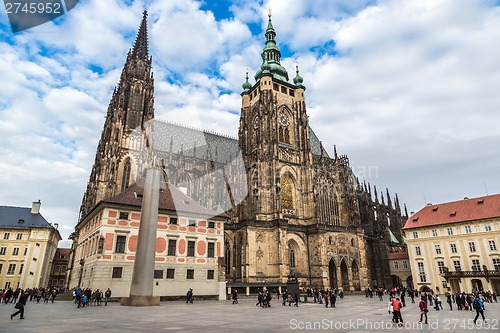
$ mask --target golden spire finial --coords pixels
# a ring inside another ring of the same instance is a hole
[[[272,12],[270,6],[268,6],[269,13],[268,14],[269,19],[272,15]]]

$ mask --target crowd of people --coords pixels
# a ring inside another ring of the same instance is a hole
[[[93,291],[89,288],[83,289],[83,290],[79,287],[73,291],[73,300],[76,305],[77,303],[77,308],[80,308],[91,305],[96,306],[101,306],[104,299],[104,304],[106,307],[108,303],[112,294],[112,293],[109,287],[105,292],[101,289],[97,289]]]

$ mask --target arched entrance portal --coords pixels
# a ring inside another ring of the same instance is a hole
[[[331,259],[329,263],[329,276],[330,288],[333,289],[337,288],[337,282],[336,267],[335,263],[333,259]]]
[[[391,275],[392,287],[400,287],[402,285],[401,278],[399,276],[395,275]]]
[[[473,291],[474,291],[478,292],[483,291],[483,285],[481,280],[477,279],[472,279],[472,287]]]
[[[413,280],[412,275],[409,275],[407,279],[406,278],[406,283],[408,288],[413,289]]]
[[[351,266],[353,283],[354,288],[356,291],[360,291],[361,290],[361,286],[360,281],[358,264],[357,264],[356,260],[353,260],[352,267]]]
[[[340,266],[341,270],[341,279],[342,287],[344,291],[349,291],[349,283],[348,268],[346,263],[343,259]]]

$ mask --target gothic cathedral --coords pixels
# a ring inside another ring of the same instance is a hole
[[[155,125],[155,146],[168,182],[184,190],[188,196],[207,208],[217,210],[214,214],[224,213],[229,217],[224,227],[224,257],[220,259],[228,286],[257,288],[284,285],[290,276],[296,277],[302,285],[323,288],[339,288],[349,292],[375,286],[388,287],[392,285],[387,252],[404,250],[404,240],[400,230],[409,214],[402,215],[398,197],[391,200],[389,192],[380,194],[368,184],[359,182],[350,167],[348,157],[334,152],[331,158],[309,125],[303,81],[298,69],[291,83],[287,71],[280,63],[281,55],[276,40],[276,34],[269,14],[265,45],[261,54],[262,64],[255,74],[255,85],[250,83],[247,74],[242,93],[242,105],[237,139],[164,122]],[[141,128],[154,117],[152,59],[148,54],[147,15],[145,12],[134,46],[129,53],[118,84],[113,93],[90,177],[80,210],[81,220],[102,200],[115,196],[132,184],[139,171],[133,167],[133,150],[138,148],[131,141],[131,132],[136,128]],[[243,196],[238,201],[234,184],[244,187]],[[242,157],[242,162],[233,162],[239,153]]]

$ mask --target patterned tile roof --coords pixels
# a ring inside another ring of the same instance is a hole
[[[403,229],[409,229],[462,222],[479,220],[491,218],[496,218],[500,217],[500,194],[462,200],[434,205],[428,205],[413,215],[409,217]]]
[[[188,156],[196,158],[212,160],[219,163],[230,163],[239,153],[238,139],[203,130],[192,128],[163,121],[155,121],[153,135],[153,149],[161,154],[162,152],[167,153],[174,153],[178,154],[182,152],[183,156]],[[311,139],[311,150],[314,155],[321,155],[321,144],[314,132],[310,127]],[[329,155],[323,147],[323,155],[328,157]]]
[[[0,227],[15,228],[24,229],[32,227],[51,227],[51,224],[39,213],[35,214],[31,214],[31,208],[19,207],[4,206],[0,206]],[[24,222],[19,222],[22,220]]]

